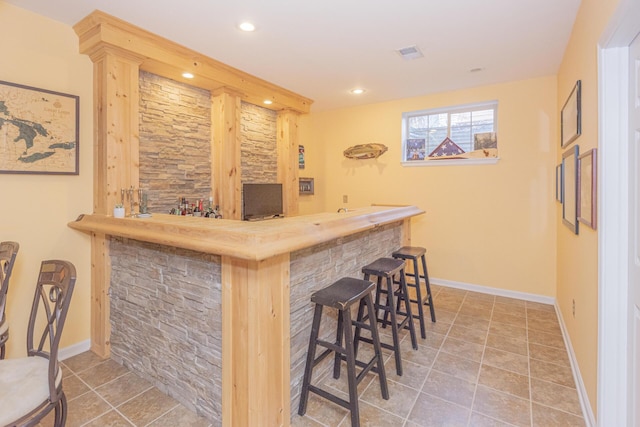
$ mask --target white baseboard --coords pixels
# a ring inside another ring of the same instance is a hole
[[[478,285],[435,278],[430,278],[430,283],[437,285],[501,296],[525,300],[528,301],[553,305],[555,309],[569,357],[572,370],[584,419],[587,427],[596,427],[595,417],[591,408],[586,390],[566,327],[564,320],[555,298],[546,296],[494,288]]]
[[[90,343],[91,345],[90,339],[83,341],[64,348],[59,349],[58,356],[58,360],[64,360],[84,352],[90,350]]]
[[[546,304],[555,305],[556,299],[552,297],[515,291],[501,289],[455,281],[430,277],[430,283],[443,286],[478,292],[505,297],[518,299]]]
[[[580,371],[567,329],[559,306],[555,303],[555,308],[563,336],[566,348],[568,352],[571,366],[583,414],[587,427],[596,427],[597,425],[593,411],[592,411],[588,396]]]

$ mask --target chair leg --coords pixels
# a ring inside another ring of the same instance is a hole
[[[424,253],[421,257],[422,263],[427,294],[428,304],[430,308],[430,311],[432,322],[436,322],[435,308],[434,307],[432,296],[427,268],[426,259]]]
[[[350,309],[340,310],[339,317],[343,317],[345,345],[347,364],[348,385],[349,391],[349,403],[351,415],[351,423],[352,427],[360,427],[358,398],[356,374],[356,364],[355,359],[351,323],[351,313]]]
[[[64,427],[66,423],[67,413],[67,406],[66,395],[62,392],[60,399],[55,407],[54,414],[54,427]]]
[[[3,343],[0,347],[0,360],[4,360],[5,358],[5,343]]]
[[[309,387],[312,375],[315,356],[317,337],[318,339],[323,306],[319,304],[316,304],[315,308],[311,334],[310,337],[306,363],[300,400],[298,414],[303,416],[306,412],[309,393]]]

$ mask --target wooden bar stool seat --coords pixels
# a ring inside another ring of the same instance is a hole
[[[371,295],[376,285],[369,281],[352,278],[342,278],[331,285],[312,294],[311,301],[315,303],[315,308],[298,413],[305,415],[310,391],[349,410],[351,414],[351,426],[356,427],[360,425],[357,386],[369,371],[378,373],[382,396],[385,400],[389,399],[387,383],[379,338],[375,322],[375,311]],[[342,359],[346,359],[349,394],[349,402],[318,387],[311,384],[313,368],[331,353],[335,353],[333,374],[335,379],[340,377],[340,364]],[[352,326],[371,331],[374,355],[369,362],[358,361],[355,355]],[[338,310],[338,323],[335,343],[322,340],[318,338],[323,308],[328,307]],[[359,303],[359,311],[367,308],[369,322],[357,321],[352,321],[351,314],[351,308],[355,303]],[[320,346],[326,349],[316,358],[316,346]],[[356,366],[362,367],[361,371],[356,376]]]
[[[430,308],[431,321],[436,323],[436,318],[426,261],[425,255],[427,250],[422,247],[417,247],[405,246],[392,253],[393,258],[405,260],[403,261],[411,260],[413,264],[413,273],[405,273],[405,276],[413,278],[413,282],[408,281],[407,286],[415,288],[416,292],[416,299],[411,299],[410,301],[417,304],[418,312],[417,316],[419,320],[422,339],[426,339],[425,320],[423,306],[426,305]],[[420,279],[424,280],[426,292],[423,296],[420,285]],[[419,271],[418,258],[421,258],[422,272]]]
[[[401,356],[399,330],[408,329],[410,333],[413,348],[417,351],[418,347],[409,297],[407,290],[404,272],[404,260],[390,258],[380,258],[362,268],[365,280],[369,280],[370,276],[377,276],[375,303],[376,313],[380,311],[385,312],[383,317],[377,316],[377,322],[383,326],[391,325],[393,344],[381,343],[382,347],[392,350],[394,354],[397,374],[401,376],[403,372]],[[355,338],[356,342],[356,352],[359,341],[369,342],[369,340],[360,336],[360,330],[356,328]],[[364,312],[359,309],[357,321],[366,319]],[[381,295],[386,295],[386,304],[381,304]],[[386,288],[382,287],[383,279],[386,279]],[[406,310],[400,311],[402,301]],[[403,316],[402,320],[398,322],[398,315]],[[400,286],[395,290],[395,284]],[[398,279],[394,280],[397,275]]]

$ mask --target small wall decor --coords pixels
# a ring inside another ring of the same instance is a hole
[[[408,161],[425,160],[426,154],[426,139],[423,138],[419,139],[407,139],[406,144],[406,160]]]
[[[313,195],[314,193],[314,178],[306,178],[300,177],[299,180],[299,194],[304,195]]]
[[[305,150],[303,145],[299,145],[299,169],[304,169],[305,167]]]
[[[579,221],[595,230],[597,226],[597,149],[594,148],[581,155],[578,161],[578,180],[579,184],[578,201],[578,210],[577,215]]]
[[[0,173],[31,174],[52,174],[75,175],[79,174],[79,97],[72,95],[6,82],[0,80],[0,126],[3,136],[0,146]]]
[[[578,234],[577,208],[578,206],[577,187],[578,179],[577,181],[578,164],[579,146],[577,145],[563,153],[562,170],[563,170],[562,177],[563,217],[563,223],[576,234]]]
[[[562,203],[563,199],[562,194],[562,164],[560,164],[556,166],[556,200],[561,203]]]
[[[376,158],[385,153],[388,149],[385,145],[378,143],[370,143],[368,144],[363,144],[357,145],[350,147],[343,152],[344,156],[350,159],[369,159]]]
[[[473,135],[474,139],[474,150],[478,150],[497,149],[497,136],[496,132],[484,132],[482,133],[476,133]]]
[[[563,107],[561,113],[561,147],[566,147],[577,138],[578,138],[581,133],[581,80],[578,80],[575,85]]]

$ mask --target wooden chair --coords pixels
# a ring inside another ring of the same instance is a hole
[[[4,359],[5,355],[5,345],[9,337],[9,323],[6,318],[5,311],[9,282],[19,246],[18,242],[6,241],[0,243],[0,360]]]
[[[0,426],[36,426],[50,411],[55,410],[54,426],[63,427],[66,421],[67,409],[66,397],[62,389],[62,372],[58,359],[59,344],[76,279],[75,267],[67,261],[51,260],[42,262],[37,283],[27,331],[27,357],[18,359],[9,359],[0,361],[0,401],[2,405],[0,412]]]

